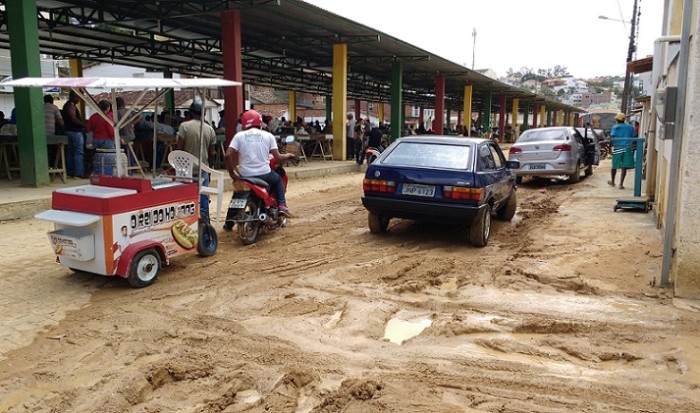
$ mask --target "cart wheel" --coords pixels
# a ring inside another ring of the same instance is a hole
[[[154,282],[158,275],[160,270],[161,264],[160,256],[156,250],[151,248],[138,252],[131,263],[129,274],[127,280],[133,287],[140,288],[148,286]]]
[[[218,246],[218,238],[217,233],[213,225],[207,222],[200,221],[199,226],[199,234],[197,246],[197,251],[199,255],[206,257],[212,256],[216,253]]]

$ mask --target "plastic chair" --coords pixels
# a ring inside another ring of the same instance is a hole
[[[199,165],[199,161],[195,156],[187,152],[180,150],[173,150],[168,155],[168,161],[175,171],[176,178],[183,179],[193,179],[193,170],[195,165]],[[213,169],[205,164],[201,164],[200,166],[203,171],[210,173],[212,176],[211,182],[215,177],[217,183],[216,187],[200,186],[200,194],[217,195],[217,205],[215,223],[215,228],[218,228],[224,191],[224,173]]]

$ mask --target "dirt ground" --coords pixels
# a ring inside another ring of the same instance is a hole
[[[512,223],[494,222],[490,244],[482,250],[468,246],[463,228],[393,220],[386,235],[370,235],[361,201],[361,173],[290,182],[290,206],[298,216],[287,228],[263,235],[258,243],[244,248],[232,233],[220,233],[220,247],[215,257],[178,256],[150,288],[132,290],[124,280],[78,274],[53,264],[44,233],[49,227],[32,220],[7,222],[2,226],[13,251],[0,256],[14,272],[57,287],[43,290],[43,306],[50,306],[72,285],[80,285],[74,308],[55,314],[56,322],[25,334],[26,343],[1,355],[0,366],[0,411],[5,412],[461,412],[700,412],[700,304],[675,300],[656,286],[661,265],[661,237],[649,214],[613,211],[613,204],[624,191],[606,186],[607,172],[604,166],[578,184],[527,181],[518,189],[518,212]]]

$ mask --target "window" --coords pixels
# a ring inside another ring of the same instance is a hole
[[[483,171],[490,171],[496,169],[496,164],[493,156],[490,149],[489,149],[488,145],[480,145],[479,148],[479,169]]]
[[[469,167],[470,151],[470,146],[408,142],[403,142],[396,146],[382,162],[382,164],[395,165],[415,166],[465,170]]]
[[[489,145],[489,147],[493,160],[494,160],[496,169],[500,169],[504,167],[505,161],[502,156],[502,155],[494,145]]]

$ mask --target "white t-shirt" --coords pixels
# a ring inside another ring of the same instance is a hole
[[[267,174],[271,171],[270,164],[270,153],[273,149],[277,149],[277,144],[274,135],[266,131],[253,128],[236,133],[231,141],[230,147],[239,152],[239,168],[241,176],[255,176]]]

